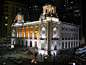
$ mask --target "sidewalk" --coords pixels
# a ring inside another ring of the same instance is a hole
[[[68,55],[68,53],[63,53],[59,55],[59,60],[57,56],[56,55],[55,60],[56,61],[60,61],[65,59],[66,58],[67,59],[71,57],[73,55],[71,51]],[[41,55],[37,55],[36,58],[37,61],[40,62],[44,62],[44,58],[43,55],[41,59]],[[53,62],[53,58],[55,58],[53,56],[48,56],[47,58],[47,62]],[[35,59],[35,55],[29,55],[28,58],[31,59]]]
[[[13,56],[14,55],[21,56],[21,54],[23,58],[34,59],[35,59],[35,55],[31,53],[31,52],[30,50],[28,54],[26,53],[20,52],[20,49],[25,49],[21,47],[18,47],[18,48],[11,50]],[[69,55],[67,50],[65,50],[60,53],[62,54],[59,54],[59,60],[58,57],[55,57],[55,61],[60,61],[65,59],[63,58],[68,58],[72,56],[73,56],[73,51],[70,51]],[[44,57],[43,55],[41,59],[41,55],[37,55],[36,58],[37,61],[40,62],[44,62]],[[47,62],[53,62],[53,56],[48,56],[47,58]],[[19,51],[17,52],[19,53],[14,53],[15,50]],[[58,55],[57,54],[57,56],[58,56]]]

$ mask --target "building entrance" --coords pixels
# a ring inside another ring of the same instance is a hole
[[[35,48],[37,48],[37,42],[35,42]]]
[[[28,43],[26,40],[26,46],[27,48],[27,43]]]
[[[30,47],[32,47],[32,41],[30,41]]]
[[[19,41],[19,47],[20,45],[20,39]]]

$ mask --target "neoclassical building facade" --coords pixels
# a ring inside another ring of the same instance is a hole
[[[11,29],[12,27],[11,41],[11,45],[15,45],[16,44],[23,47],[23,46],[30,47],[35,47],[37,52],[40,54],[40,53],[45,54],[52,54],[53,56],[53,53],[57,54],[58,52],[58,50],[63,49],[67,49],[79,46],[80,42],[79,37],[79,26],[77,25],[72,24],[60,21],[59,20],[59,19],[56,13],[56,7],[51,5],[47,5],[43,6],[43,14],[40,15],[39,21],[28,22],[28,20],[25,24],[23,20],[23,24],[21,19],[22,17],[21,15],[17,15],[17,18],[20,20],[18,24],[18,20],[15,24],[12,24]],[[21,20],[21,24],[20,22]]]

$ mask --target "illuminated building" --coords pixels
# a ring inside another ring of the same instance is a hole
[[[23,46],[22,47],[24,46],[29,47],[27,46],[31,47],[35,47],[39,54],[41,53],[44,54],[51,54],[55,53],[56,54],[58,50],[63,49],[67,49],[79,46],[80,42],[79,37],[79,27],[76,25],[64,22],[59,21],[59,19],[56,13],[56,7],[48,4],[47,3],[44,7],[43,5],[43,14],[40,15],[39,21],[35,21],[31,22],[22,23],[23,19],[22,15],[23,17],[23,15],[18,14],[17,17],[18,18],[18,15],[22,17],[21,22],[20,24],[18,21],[18,20],[17,18],[17,23],[13,24],[12,24],[11,28],[12,26],[12,33],[11,44],[12,46],[16,44],[19,46]]]

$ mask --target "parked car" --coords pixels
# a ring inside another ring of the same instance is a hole
[[[12,56],[8,56],[7,60],[8,59],[9,60],[13,60],[13,57]]]
[[[86,56],[86,52],[85,52],[80,55],[81,58]]]
[[[18,64],[22,64],[22,59],[19,57],[15,57],[14,59],[13,57],[13,62],[14,62]]]

